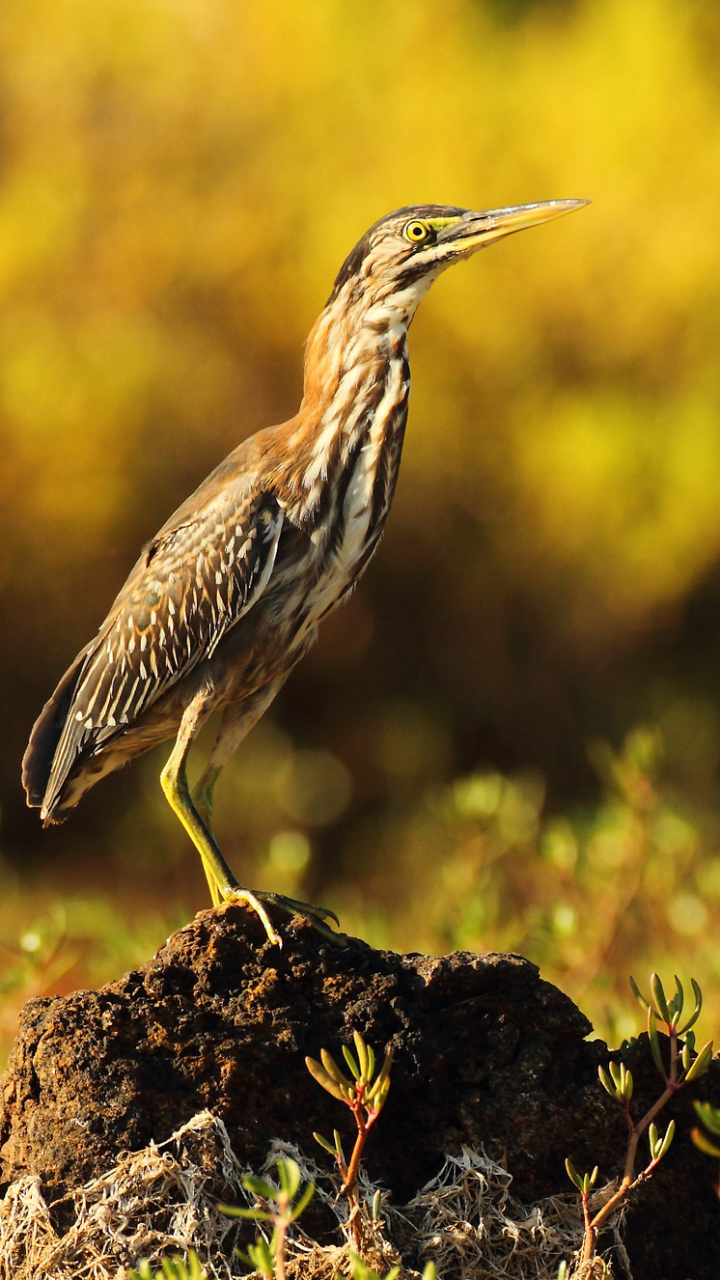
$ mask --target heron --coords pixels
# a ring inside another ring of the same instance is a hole
[[[43,824],[60,822],[96,782],[158,744],[175,739],[160,778],[164,794],[200,854],[213,904],[241,900],[257,913],[272,944],[282,942],[268,915],[268,905],[307,915],[322,935],[338,938],[327,922],[338,918],[325,908],[241,886],[221,853],[212,824],[213,792],[223,766],[276,697],[290,673],[316,640],[319,625],[349,594],[377,549],[397,484],[411,386],[406,334],[420,301],[441,272],[506,236],[581,208],[586,200],[559,199],[479,212],[455,206],[415,205],[393,211],[368,229],[342,264],[327,302],[309,335],[305,354],[303,398],[298,413],[285,423],[258,431],[229,454],[147,543],[95,637],[77,655],[35,723],[23,761],[23,780],[29,806],[39,807]],[[209,716],[221,713],[218,733],[199,781],[191,790],[186,771],[189,750]]]

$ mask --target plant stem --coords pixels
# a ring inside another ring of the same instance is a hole
[[[589,1193],[583,1193],[581,1197],[585,1231],[581,1259],[581,1264],[583,1264],[591,1259],[595,1251],[595,1244],[597,1233],[597,1229],[590,1218],[589,1209]]]
[[[351,1210],[349,1220],[353,1233],[356,1249],[360,1248],[362,1240],[359,1199],[357,1193],[357,1176],[362,1154],[368,1133],[379,1113],[363,1105],[365,1086],[359,1081],[356,1085],[356,1097],[350,1105],[358,1130],[349,1165],[345,1167],[344,1162],[338,1161],[343,1182],[339,1193],[346,1195]]]
[[[362,1116],[356,1113],[356,1119],[358,1126],[358,1132],[348,1168],[346,1172],[344,1184],[340,1192],[347,1195],[354,1192],[360,1160],[365,1143],[369,1126],[364,1123]]]
[[[665,1077],[666,1087],[663,1093],[637,1124],[633,1122],[628,1106],[624,1108],[630,1131],[624,1174],[618,1189],[590,1222],[588,1216],[586,1197],[583,1198],[583,1211],[585,1218],[585,1232],[581,1257],[581,1264],[589,1261],[594,1255],[596,1238],[600,1227],[638,1184],[652,1173],[658,1162],[654,1158],[636,1179],[634,1174],[639,1138],[678,1089],[683,1087],[684,1081],[677,1078],[678,1038],[676,1028],[668,1026],[670,1046],[670,1073]]]
[[[286,1280],[285,1263],[285,1244],[287,1228],[287,1218],[283,1215],[279,1215],[276,1221],[276,1233],[275,1272],[275,1280]]]

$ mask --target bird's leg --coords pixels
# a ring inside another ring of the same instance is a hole
[[[208,831],[214,836],[214,831],[212,821],[213,802],[215,785],[221,773],[221,767],[208,765],[192,792],[192,799],[196,809]]]
[[[193,802],[187,781],[186,768],[187,755],[194,738],[208,714],[205,695],[198,695],[188,707],[183,717],[174,749],[161,774],[161,784],[167,800],[182,823],[200,854],[214,905],[218,905],[223,900],[243,900],[257,913],[271,942],[282,946],[282,941],[270,922],[267,912],[257,896],[239,884],[225,861],[211,832],[203,821]]]
[[[212,830],[212,812],[214,788],[224,765],[273,700],[283,680],[261,690],[239,707],[231,706],[226,712],[207,765],[192,794],[192,804],[206,831],[212,838],[214,848],[218,849]],[[344,938],[325,925],[324,921],[332,919],[339,926],[338,916],[331,910],[314,904],[310,904],[268,891],[254,891],[253,898],[259,902],[274,906],[290,915],[298,914],[309,919],[316,931],[336,945],[345,946]],[[223,887],[217,885],[217,881],[211,882],[211,893],[216,885],[224,900],[231,900],[238,895],[237,883],[233,878]],[[245,896],[250,891],[242,890]],[[226,866],[217,849],[218,855]]]

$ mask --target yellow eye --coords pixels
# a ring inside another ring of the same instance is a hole
[[[414,244],[419,244],[429,239],[431,232],[430,226],[425,222],[418,220],[412,220],[406,224],[403,230],[404,237]]]

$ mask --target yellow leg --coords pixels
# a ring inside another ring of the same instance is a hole
[[[192,800],[186,776],[186,760],[191,743],[205,716],[201,705],[191,704],[184,716],[175,746],[161,774],[161,784],[167,800],[185,828],[200,854],[214,905],[226,900],[245,901],[258,915],[271,942],[282,946],[281,938],[274,929],[264,907],[256,895],[239,884],[224,859],[211,832],[204,823]]]
[[[317,931],[337,944],[339,935],[324,927],[323,922],[328,919],[333,919],[339,928],[339,920],[335,913],[330,910],[313,904],[309,904],[267,891],[256,891],[254,896],[260,901],[274,905],[288,914],[299,914],[310,918]],[[214,788],[221,772],[221,766],[215,766],[210,762],[192,793],[192,802],[207,831],[214,836],[212,824],[212,813]],[[211,884],[211,892],[214,885],[214,880]]]
[[[281,946],[282,940],[270,922],[264,903],[277,907],[290,915],[299,914],[309,919],[318,933],[336,945],[346,946],[345,936],[334,933],[323,921],[332,919],[339,925],[337,917],[331,910],[269,892],[252,892],[239,884],[222,855],[213,832],[212,821],[213,792],[224,763],[267,706],[276,692],[275,688],[262,691],[247,707],[226,714],[209,762],[192,795],[187,782],[186,761],[190,746],[209,714],[206,695],[198,694],[185,712],[173,751],[161,774],[161,782],[166,798],[188,833],[200,855],[214,906],[226,901],[243,901],[254,910],[261,920],[270,941]]]
[[[195,807],[208,831],[214,835],[212,820],[214,789],[221,772],[221,768],[208,765],[193,791],[192,798]]]

